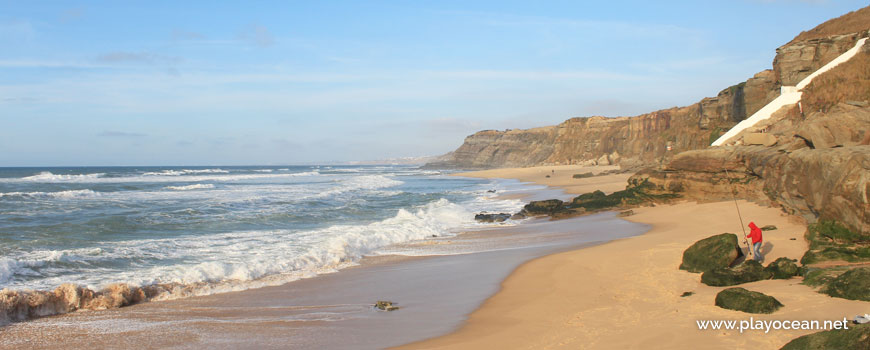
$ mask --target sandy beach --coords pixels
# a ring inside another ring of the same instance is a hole
[[[684,202],[679,204],[640,208],[627,220],[652,225],[652,229],[643,235],[588,248],[547,256],[521,265],[501,284],[501,290],[474,312],[463,326],[449,335],[406,345],[401,349],[476,349],[491,348],[514,349],[672,349],[676,348],[737,349],[744,348],[777,349],[795,337],[814,332],[810,330],[747,331],[742,334],[735,330],[699,330],[696,321],[703,320],[812,320],[840,320],[870,311],[870,303],[834,298],[821,294],[802,284],[800,277],[787,280],[768,280],[745,284],[740,287],[774,296],[786,306],[771,315],[750,314],[723,309],[714,305],[715,294],[726,287],[711,287],[700,283],[700,275],[678,270],[683,250],[696,241],[722,232],[742,233],[734,202],[698,203]],[[762,207],[746,201],[739,201],[745,222],[753,221],[761,225],[776,225],[778,230],[765,232],[765,243],[762,250],[766,263],[781,257],[799,259],[807,247],[803,237],[806,227],[801,221],[783,214],[779,209]],[[581,169],[569,167],[540,167],[536,168],[490,170],[461,175],[513,178],[551,185],[567,183],[565,191],[576,191],[592,184],[570,184],[565,176]],[[684,292],[695,292],[690,297],[680,297]],[[614,180],[613,175],[596,181]],[[540,178],[549,171],[551,178]],[[609,189],[620,186],[611,182]]]
[[[628,173],[614,174],[581,178],[573,178],[573,175],[578,174],[592,173],[596,175],[606,171],[618,170],[619,166],[593,166],[571,165],[562,165],[560,166],[547,166],[516,168],[502,168],[454,174],[456,176],[483,178],[515,179],[524,182],[528,182],[557,188],[569,194],[580,194],[599,190],[608,193],[624,189],[627,180],[632,174]]]

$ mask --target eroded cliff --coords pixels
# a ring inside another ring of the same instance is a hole
[[[631,117],[588,117],[572,118],[558,125],[525,130],[483,131],[468,136],[460,147],[442,162],[429,164],[430,167],[471,168],[515,167],[551,164],[618,164],[630,166],[664,164],[679,152],[705,148],[721,134],[760,109],[778,96],[781,85],[791,86],[853,46],[857,40],[868,35],[866,30],[849,34],[835,34],[824,37],[809,36],[806,40],[794,41],[777,49],[772,69],[763,71],[744,82],[724,89],[714,97],[706,98],[689,106],[666,109]]]

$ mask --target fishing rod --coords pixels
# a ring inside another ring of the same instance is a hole
[[[751,258],[752,256],[752,247],[750,246],[746,236],[745,228],[743,224],[742,218],[737,201],[736,197],[736,193],[729,173],[727,168],[725,167],[723,161],[723,169],[725,170],[729,185],[731,190],[732,198],[735,204],[740,222],[740,225],[743,232],[743,236],[744,244],[746,244],[748,253]]]

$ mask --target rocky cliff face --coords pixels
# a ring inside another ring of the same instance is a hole
[[[777,84],[787,86],[793,86],[835,58],[852,48],[857,40],[867,36],[867,32],[861,32],[852,34],[838,35],[787,44],[777,49],[777,54],[773,63]]]
[[[821,219],[833,219],[841,222],[854,231],[870,234],[870,143],[870,107],[858,107],[842,104],[830,113],[815,113],[794,124],[790,132],[777,134],[777,143],[774,147],[754,146],[737,146],[688,151],[675,156],[670,163],[659,169],[647,169],[635,175],[635,180],[647,179],[660,190],[680,193],[686,198],[705,201],[732,199],[732,190],[737,197],[783,207],[787,212],[804,217],[809,223]]]
[[[858,33],[832,36],[792,42],[778,49],[772,70],[762,71],[746,81],[722,90],[716,97],[706,98],[690,106],[667,109],[632,117],[607,118],[603,117],[573,118],[558,125],[526,130],[482,131],[467,137],[464,143],[446,160],[428,165],[432,167],[470,168],[513,167],[552,164],[600,164],[643,165],[663,164],[679,152],[705,148],[720,135],[776,98],[782,85],[793,85],[854,45],[857,40],[868,35],[866,31]]]

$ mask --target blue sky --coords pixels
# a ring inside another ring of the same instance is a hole
[[[456,148],[468,134],[484,129],[524,128],[555,124],[573,116],[624,116],[693,103],[770,67],[776,48],[821,22],[866,5],[864,1],[538,1],[249,1],[236,3],[211,1],[144,1],[140,2],[0,1],[0,166],[101,165],[178,165],[295,164],[443,154]]]

